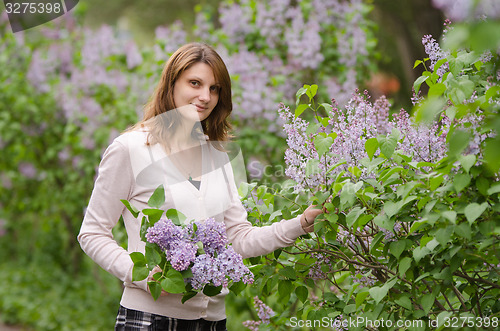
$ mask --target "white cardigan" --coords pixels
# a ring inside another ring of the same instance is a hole
[[[121,305],[127,308],[180,319],[203,319],[215,321],[225,319],[225,309],[224,300],[227,290],[216,296],[210,297],[200,294],[181,304],[182,294],[171,294],[161,297],[155,302],[147,290],[147,281],[132,282],[132,273],[133,263],[128,253],[136,251],[145,252],[145,243],[140,238],[140,217],[135,219],[119,199],[126,199],[139,210],[148,208],[147,203],[154,190],[162,183],[165,189],[165,203],[161,208],[165,210],[175,208],[187,216],[187,221],[204,219],[211,217],[225,223],[228,238],[235,250],[245,258],[267,254],[279,248],[293,244],[298,236],[305,234],[300,224],[300,216],[290,220],[283,220],[266,227],[254,227],[247,219],[247,213],[238,197],[231,166],[227,154],[217,150],[206,142],[202,142],[203,173],[199,190],[186,180],[170,161],[167,155],[159,144],[147,146],[146,141],[148,133],[144,131],[133,131],[121,135],[106,149],[98,170],[98,174],[78,238],[80,244],[85,253],[103,268],[123,281],[125,286]],[[113,238],[112,230],[121,216],[123,217],[128,237],[128,251],[119,246]]]

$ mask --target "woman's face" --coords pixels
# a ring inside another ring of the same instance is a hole
[[[176,81],[174,87],[173,95],[175,105],[183,117],[195,121],[202,121],[208,117],[218,103],[220,87],[215,80],[213,72],[210,66],[203,62],[199,62],[194,64],[182,73]]]

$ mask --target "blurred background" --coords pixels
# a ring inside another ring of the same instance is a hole
[[[443,30],[444,17],[431,0],[265,0],[213,0],[197,1],[151,0],[147,1],[117,0],[83,0],[69,13],[49,23],[13,35],[2,4],[0,22],[0,184],[0,321],[17,329],[36,330],[109,330],[113,328],[121,292],[120,282],[102,270],[82,253],[76,238],[93,185],[97,165],[106,146],[121,132],[140,118],[142,109],[158,80],[163,64],[180,45],[190,41],[204,41],[214,46],[225,60],[233,81],[234,111],[232,115],[235,139],[242,148],[250,180],[270,185],[285,180],[283,156],[286,145],[278,114],[279,102],[294,105],[296,91],[304,84],[319,84],[319,102],[331,103],[332,98],[340,108],[345,105],[356,88],[368,91],[374,101],[384,94],[392,104],[391,111],[412,110],[413,83],[423,70],[422,65],[413,70],[415,61],[427,57],[421,40],[424,35],[431,35],[438,41]],[[241,329],[241,322],[255,317],[250,296],[228,297],[229,330]],[[123,224],[117,224],[114,237],[125,247]]]

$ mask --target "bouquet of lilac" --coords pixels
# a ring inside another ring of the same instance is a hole
[[[157,265],[161,270],[153,275],[153,280],[148,281],[148,288],[156,301],[163,290],[169,293],[183,293],[183,303],[201,291],[205,294],[211,296],[219,294],[223,288],[228,288],[237,294],[248,284],[253,283],[253,274],[243,262],[242,256],[236,252],[228,242],[224,224],[212,218],[185,224],[185,216],[173,209],[165,211],[157,208],[164,203],[164,195],[163,186],[159,186],[147,203],[151,208],[142,210],[143,216],[141,228],[141,237],[146,243],[145,254],[134,252],[129,255],[134,263],[132,279],[136,281],[144,280]],[[140,212],[126,200],[121,200],[137,218]]]

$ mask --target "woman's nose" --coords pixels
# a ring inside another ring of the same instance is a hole
[[[199,97],[200,101],[202,101],[206,102],[210,101],[211,96],[210,92],[210,88],[205,88],[201,89]]]

